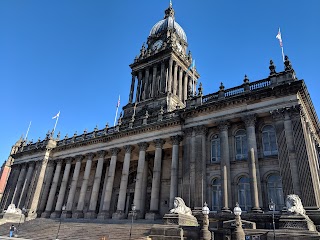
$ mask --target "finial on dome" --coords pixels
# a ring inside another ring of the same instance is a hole
[[[170,0],[170,3],[169,5],[172,9],[172,0]]]
[[[164,19],[171,17],[174,18],[174,10],[172,6],[172,1],[170,0],[170,2],[169,7],[165,10],[165,14]]]

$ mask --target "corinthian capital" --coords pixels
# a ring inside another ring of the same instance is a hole
[[[244,121],[246,128],[248,127],[255,126],[256,120],[256,115],[254,114],[250,114],[252,115],[248,115],[242,118],[243,122]]]
[[[133,146],[131,145],[125,145],[124,148],[126,153],[131,153],[132,149],[133,151]]]
[[[194,128],[196,136],[197,135],[205,135],[206,134],[208,130],[207,127],[206,127],[202,125],[201,126],[197,126]]]
[[[138,144],[138,145],[140,149],[140,151],[144,151],[148,148],[149,144],[146,142],[141,142],[139,143]]]
[[[118,148],[112,148],[111,151],[112,156],[116,156],[120,151],[120,149]]]
[[[182,137],[179,135],[175,135],[177,136],[172,136],[170,137],[171,141],[172,144],[175,145],[180,145],[178,144],[182,141]]]
[[[231,124],[227,121],[220,121],[218,125],[218,130],[219,128],[220,132],[225,131],[227,131],[230,125]]]
[[[184,135],[185,133],[186,137],[191,137],[193,132],[193,128],[188,128],[184,130]]]
[[[161,139],[155,139],[154,142],[156,148],[162,148],[165,142],[165,140]]]

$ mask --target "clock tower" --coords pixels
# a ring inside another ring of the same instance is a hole
[[[199,75],[195,68],[190,68],[192,61],[191,53],[188,49],[187,37],[183,29],[175,20],[175,12],[170,1],[169,7],[165,10],[165,14],[164,18],[155,24],[152,28],[146,42],[142,46],[139,54],[135,57],[134,62],[129,66],[132,70],[132,79],[128,103],[123,109],[124,111],[123,120],[133,117],[146,114],[156,116],[159,111],[171,112],[179,108],[184,108],[188,98],[192,97]]]

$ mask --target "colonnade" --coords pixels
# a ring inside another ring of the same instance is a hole
[[[43,185],[41,198],[38,202],[37,213],[43,217],[57,218],[61,216],[67,218],[95,218],[104,219],[112,217],[118,219],[127,217],[125,211],[129,172],[130,166],[132,162],[131,155],[134,148],[138,148],[139,155],[135,185],[133,202],[136,206],[137,212],[139,218],[144,218],[144,210],[145,204],[147,175],[146,160],[147,150],[150,145],[155,146],[154,155],[154,160],[150,207],[150,214],[159,214],[160,207],[161,172],[163,157],[163,147],[165,143],[165,139],[156,139],[152,142],[142,142],[135,145],[128,145],[75,156],[57,160],[49,159],[47,167],[46,175],[41,178],[37,178],[42,166],[41,161],[37,163],[32,161],[26,163],[16,164],[12,165],[13,173],[10,181],[11,195],[7,197],[2,207],[6,208],[9,204],[13,203],[20,208],[24,207],[28,208],[35,203],[31,195],[28,203],[26,200],[26,193],[32,191],[31,186],[42,180]],[[168,192],[168,198],[173,199],[178,193],[178,177],[179,145],[182,139],[179,135],[171,137],[169,141],[172,145],[172,157],[170,194]],[[120,151],[124,152],[120,185],[116,207],[116,211],[111,207],[111,203],[114,192],[114,184],[116,173],[117,162],[120,161]],[[88,189],[90,174],[94,174],[93,185]],[[81,185],[78,199],[75,199],[76,191]],[[104,191],[99,200],[99,193],[103,187]],[[105,178],[103,182],[103,169],[106,169]],[[81,171],[81,165],[85,165],[84,171]],[[112,157],[106,160],[107,153]],[[61,212],[64,205],[66,210]],[[88,202],[88,194],[91,194]]]
[[[137,102],[157,97],[167,92],[178,96],[183,103],[187,98],[188,93],[188,89],[193,87],[192,81],[197,81],[197,76],[192,76],[192,73],[190,71],[179,65],[179,62],[174,60],[171,58],[164,60],[160,63],[156,64],[149,67],[146,67],[144,71],[132,72],[132,79],[129,97],[129,103],[132,103],[134,99],[134,91],[135,93],[135,102]]]

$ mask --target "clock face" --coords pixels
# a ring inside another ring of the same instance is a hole
[[[152,49],[155,50],[160,49],[162,45],[163,41],[162,40],[158,40],[153,44]]]

